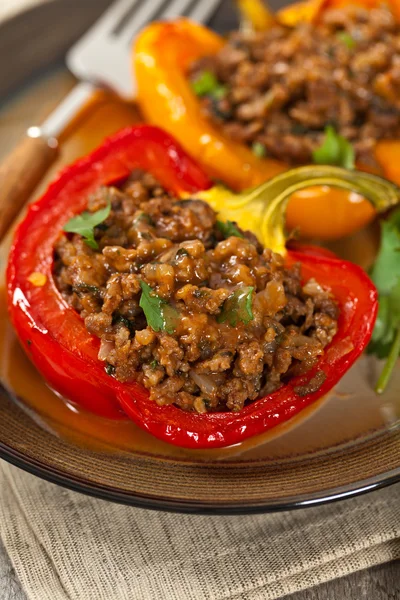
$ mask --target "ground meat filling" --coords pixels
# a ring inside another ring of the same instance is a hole
[[[231,138],[249,144],[257,154],[264,154],[292,163],[311,163],[313,151],[322,145],[325,126],[331,125],[343,136],[353,143],[358,161],[376,167],[373,152],[377,139],[400,138],[400,26],[384,3],[380,8],[368,10],[351,5],[326,11],[317,25],[301,24],[293,29],[277,26],[263,33],[235,32],[217,55],[201,59],[192,66],[190,77],[193,82],[205,71],[215,75],[220,84],[214,93],[202,95],[201,102],[205,114]]]
[[[99,355],[108,374],[123,382],[136,380],[150,390],[150,397],[160,405],[173,403],[183,409],[196,412],[239,410],[247,403],[276,390],[291,377],[302,373],[314,366],[337,331],[338,308],[333,298],[314,279],[302,284],[300,265],[285,269],[282,257],[261,246],[252,234],[236,229],[236,235],[224,239],[215,213],[207,203],[195,199],[179,200],[166,193],[152,176],[137,170],[120,188],[106,187],[99,189],[89,200],[88,210],[94,212],[111,202],[111,211],[107,219],[95,228],[96,250],[89,247],[79,234],[62,234],[55,248],[54,278],[66,302],[80,313],[89,332],[101,339]],[[172,329],[156,331],[149,326],[140,304],[146,283],[160,306],[174,315]],[[310,391],[318,390],[324,379],[323,371],[317,371],[317,379],[311,383]]]

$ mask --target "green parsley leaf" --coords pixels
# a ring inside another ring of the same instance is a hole
[[[85,238],[86,244],[93,249],[98,249],[98,245],[94,237],[94,228],[108,218],[111,210],[111,205],[110,202],[107,206],[95,212],[91,212],[85,211],[79,215],[70,219],[64,227],[64,232],[74,233],[78,234]]]
[[[221,85],[215,75],[210,71],[203,71],[198,77],[191,82],[192,89],[197,96],[201,97],[207,95],[211,95],[217,99],[221,99],[225,95],[227,91],[226,87]]]
[[[351,50],[356,46],[356,42],[352,36],[346,31],[342,31],[338,32],[336,37],[347,46],[348,49]]]
[[[400,277],[400,229],[396,224],[395,220],[390,219],[381,223],[381,240],[380,249],[371,272],[371,277],[381,295],[388,295],[396,285]]]
[[[140,281],[142,292],[139,304],[144,312],[148,326],[149,326],[155,331],[165,331],[170,334],[171,334],[175,331],[179,315],[178,311],[171,306],[163,299],[155,293],[153,289],[145,281]]]
[[[267,151],[265,145],[260,142],[256,141],[252,144],[251,148],[253,153],[253,154],[259,158],[263,158],[267,156]]]
[[[239,321],[247,324],[254,319],[252,308],[252,295],[255,288],[246,286],[236,290],[226,299],[223,305],[221,313],[218,315],[217,320],[220,323],[228,322],[231,326],[235,327]]]
[[[374,329],[371,342],[368,349],[369,353],[376,354],[379,358],[384,359],[389,355],[391,346],[395,338],[397,329],[400,328],[400,278],[396,285],[392,290],[390,295],[380,295],[379,300],[379,306],[377,318]]]
[[[345,138],[337,133],[333,126],[327,126],[325,129],[325,137],[321,146],[317,149],[313,151],[313,159],[316,164],[334,165],[349,169],[354,169],[355,165],[355,154],[354,149],[350,142]]]
[[[228,86],[227,86],[220,84],[210,93],[215,100],[220,100],[224,98],[227,95],[228,91]]]
[[[381,223],[381,243],[378,255],[370,273],[371,277],[377,288],[379,295],[379,310],[371,341],[368,348],[369,354],[375,354],[378,358],[387,360],[376,386],[377,393],[383,393],[388,383],[400,352],[400,210],[396,210],[389,219]]]
[[[228,220],[228,221],[224,222],[217,220],[216,225],[219,230],[223,235],[226,239],[232,236],[242,238],[244,238],[244,236],[239,230],[234,222]]]

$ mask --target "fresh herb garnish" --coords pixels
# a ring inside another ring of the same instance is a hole
[[[116,325],[120,324],[127,328],[132,333],[133,333],[135,329],[133,321],[129,319],[122,315],[114,315],[112,321],[112,325]]]
[[[175,331],[177,322],[179,318],[179,312],[170,305],[163,299],[155,293],[153,289],[145,281],[140,281],[142,292],[139,304],[145,315],[147,323],[154,331],[165,331],[170,334],[171,334]]]
[[[337,133],[334,127],[328,125],[325,129],[325,137],[321,146],[317,149],[313,151],[313,159],[315,164],[334,165],[349,169],[354,169],[355,163],[355,153],[352,144],[345,138]]]
[[[220,84],[211,93],[212,97],[216,100],[220,100],[224,98],[227,95],[228,91],[228,87]]]
[[[251,148],[253,153],[253,154],[259,158],[263,158],[267,156],[267,151],[265,145],[260,142],[256,141],[252,144]]]
[[[382,359],[386,358],[386,362],[375,388],[377,393],[383,393],[388,383],[400,353],[400,210],[396,210],[389,219],[381,223],[381,242],[379,252],[370,274],[372,279],[376,286],[379,293],[379,308],[376,322],[368,352],[376,355]]]
[[[234,291],[224,302],[221,313],[218,315],[217,320],[220,323],[228,322],[231,326],[235,327],[240,320],[242,323],[247,324],[254,319],[252,308],[252,297],[254,289],[253,287],[244,287]]]
[[[80,297],[84,294],[91,294],[98,297],[101,295],[101,291],[99,287],[82,283],[78,283],[80,284],[77,284],[72,287],[72,291],[78,295],[78,297]]]
[[[223,235],[226,238],[233,236],[235,237],[244,238],[244,236],[239,230],[234,222],[228,220],[228,221],[224,222],[217,220],[216,225],[219,230]]]
[[[200,97],[210,95],[217,99],[221,99],[226,95],[227,91],[226,86],[221,85],[215,75],[210,71],[204,71],[198,75],[198,77],[191,82],[192,89],[196,95]]]
[[[93,249],[98,249],[98,245],[94,237],[94,228],[107,219],[111,210],[111,206],[110,202],[107,206],[95,212],[91,212],[85,211],[79,215],[70,219],[63,228],[65,232],[78,234],[82,236],[87,245]]]
[[[348,32],[344,31],[339,31],[341,32],[338,32],[336,37],[347,46],[348,49],[351,50],[356,46],[356,42],[355,40]]]
[[[115,366],[114,366],[109,363],[107,363],[104,369],[107,375],[112,376],[115,374]]]
[[[142,212],[134,219],[133,224],[135,226],[142,222],[142,223],[146,223],[150,225],[150,226],[154,226],[155,225],[154,221],[150,215],[146,213]]]

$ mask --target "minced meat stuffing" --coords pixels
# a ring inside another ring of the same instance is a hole
[[[231,223],[228,229],[222,226],[208,203],[194,199],[179,200],[166,192],[151,175],[137,171],[120,187],[102,187],[89,199],[88,212],[95,212],[111,203],[111,213],[94,231],[98,249],[92,249],[79,234],[62,234],[55,248],[54,276],[57,285],[67,303],[80,313],[89,332],[101,340],[99,355],[108,374],[123,382],[136,380],[150,390],[150,397],[160,405],[173,403],[185,410],[200,412],[227,410],[238,411],[248,402],[275,391],[291,377],[302,373],[314,366],[337,331],[338,308],[330,293],[313,280],[302,283],[300,265],[285,269],[282,257],[262,247],[251,232],[244,232]],[[145,319],[143,300],[153,305],[152,328]],[[324,372],[318,371],[309,391],[319,388],[324,379]],[[235,234],[224,240],[227,230]]]
[[[227,136],[250,145],[257,154],[266,154],[290,163],[307,163],[312,161],[312,154],[323,142],[325,127],[331,126],[354,145],[357,160],[361,163],[376,167],[373,151],[377,140],[400,137],[400,27],[386,5],[369,10],[350,5],[325,11],[317,24],[301,23],[292,29],[277,25],[263,33],[237,32],[231,34],[225,46],[214,56],[202,58],[192,65],[190,79],[194,82],[206,72],[217,78],[219,85],[209,94],[200,94],[203,109],[208,118],[220,126]]]

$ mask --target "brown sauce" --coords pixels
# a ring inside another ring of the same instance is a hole
[[[79,445],[109,452],[133,452],[141,454],[156,454],[174,460],[236,460],[240,454],[240,460],[273,460],[303,455],[348,443],[356,438],[362,438],[382,428],[386,423],[400,418],[400,405],[394,390],[400,388],[400,369],[396,373],[390,389],[383,399],[375,397],[370,381],[376,369],[368,358],[361,359],[328,398],[320,400],[290,421],[261,436],[246,441],[239,446],[217,450],[192,451],[175,447],[157,440],[128,421],[111,421],[80,411],[50,390],[23,352],[9,322],[5,305],[4,270],[10,238],[0,248],[0,380],[19,400],[20,405],[41,425]],[[124,126],[134,123],[138,118],[135,108],[112,99],[104,98],[86,117],[80,121],[62,146],[61,156],[38,192],[42,192],[46,184],[63,165],[88,152],[101,142],[104,137]],[[5,118],[22,105],[30,104],[29,115],[30,123],[41,105],[42,95],[48,95],[51,86],[58,91],[61,82],[64,88],[73,85],[71,77],[64,73],[57,73],[26,94],[1,113]],[[363,266],[369,264],[376,249],[376,236],[364,230],[351,239],[342,241],[334,250],[351,259],[350,251]]]

